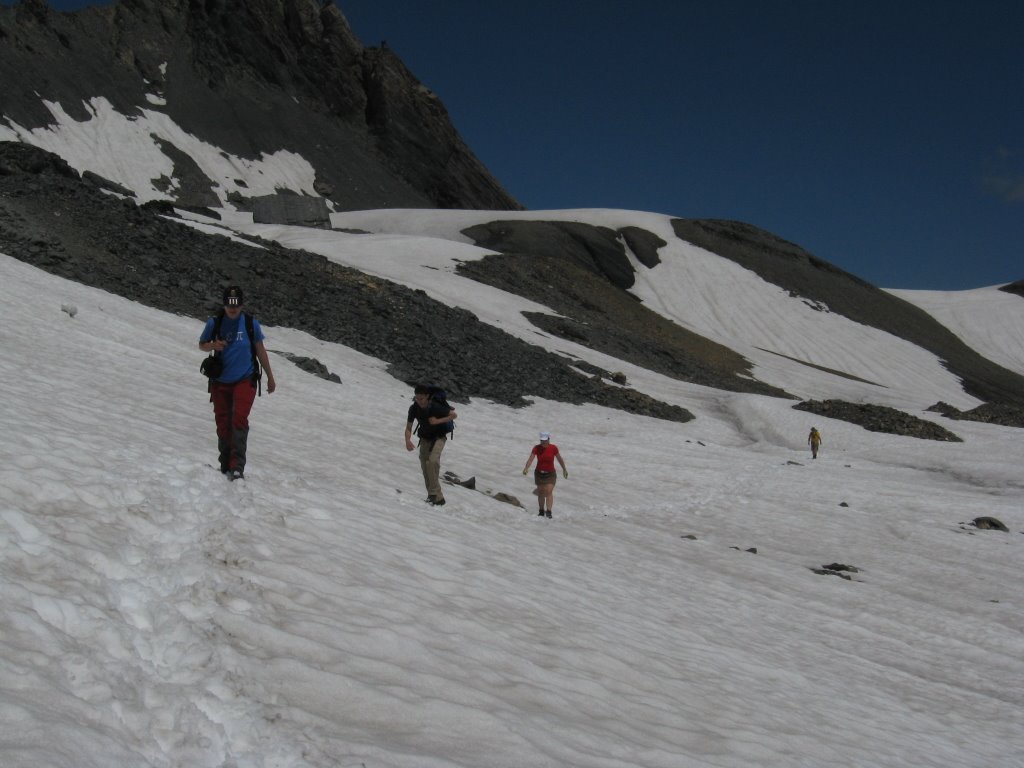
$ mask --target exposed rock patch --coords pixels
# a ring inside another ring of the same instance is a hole
[[[1000,287],[999,290],[1024,297],[1024,280],[1019,280],[1010,284]]]
[[[305,356],[301,356],[290,353],[276,350],[271,350],[292,362],[299,368],[320,378],[336,383],[341,384],[342,382],[338,375],[330,372],[328,368],[319,360]]]
[[[974,519],[971,524],[979,530],[996,530],[1004,532],[1010,532],[1006,525],[996,518],[987,516],[983,516]]]
[[[592,264],[584,266],[585,256],[577,251],[575,259],[553,250],[547,253],[512,253],[489,256],[459,265],[456,273],[548,306],[559,314],[525,313],[526,317],[545,332],[677,379],[726,390],[789,397],[784,391],[753,379],[750,363],[736,352],[679,326],[665,317],[646,308],[631,295],[613,284]]]
[[[1012,427],[1024,428],[1024,407],[1011,404],[985,403],[968,411],[962,411],[949,404],[940,401],[926,410],[939,413],[948,418],[956,420],[974,421]]]
[[[952,442],[962,442],[961,438],[941,426],[890,407],[866,404],[857,404],[836,400],[815,401],[811,400],[794,405],[794,409],[810,412],[815,414],[856,424],[869,431],[886,433],[923,439]]]
[[[652,268],[658,265],[661,261],[658,250],[668,244],[662,238],[642,228],[633,226],[627,226],[618,230],[626,245],[646,268]]]
[[[821,575],[833,575],[849,581],[852,580],[851,573],[859,573],[860,569],[854,566],[840,563],[831,563],[833,564],[824,565],[819,568],[810,568],[815,573]]]
[[[628,289],[635,283],[635,274],[616,231],[610,228],[574,222],[507,220],[496,221],[467,228],[463,233],[474,240],[478,246],[503,253],[528,254],[571,263],[595,275],[601,275],[617,288]],[[642,239],[634,232],[630,236],[638,244]]]
[[[475,476],[463,481],[457,474],[446,470],[443,477],[443,481],[447,484],[452,485],[457,485],[467,489],[476,491],[497,501],[523,509],[526,509],[518,498],[508,493],[489,489],[478,490]]]

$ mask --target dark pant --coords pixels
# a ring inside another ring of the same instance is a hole
[[[256,388],[250,378],[231,384],[213,382],[211,388],[211,397],[214,407],[219,450],[220,471],[238,470],[244,471],[246,460],[247,440],[249,429],[248,417],[256,395]]]

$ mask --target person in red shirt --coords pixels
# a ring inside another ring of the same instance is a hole
[[[550,432],[540,432],[540,442],[532,448],[531,453],[523,470],[523,475],[527,474],[533,461],[537,459],[537,468],[534,475],[539,506],[538,516],[552,517],[553,493],[557,477],[554,464],[556,459],[561,466],[564,478],[568,479],[568,470],[557,446],[550,443]]]

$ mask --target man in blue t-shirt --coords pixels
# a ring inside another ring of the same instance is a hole
[[[211,401],[213,402],[218,439],[220,471],[233,480],[244,477],[249,426],[248,417],[256,395],[259,374],[253,356],[253,349],[260,365],[267,375],[267,391],[272,394],[277,388],[264,344],[264,336],[259,322],[252,317],[253,340],[250,344],[243,304],[243,293],[240,287],[230,286],[224,290],[222,313],[217,317],[209,317],[199,340],[199,349],[208,352],[213,351],[222,358],[222,373],[210,382]]]

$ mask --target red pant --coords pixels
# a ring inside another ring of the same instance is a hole
[[[214,408],[219,447],[221,471],[232,469],[245,470],[247,439],[249,427],[248,417],[257,393],[256,386],[248,378],[233,384],[211,383],[211,398]]]

